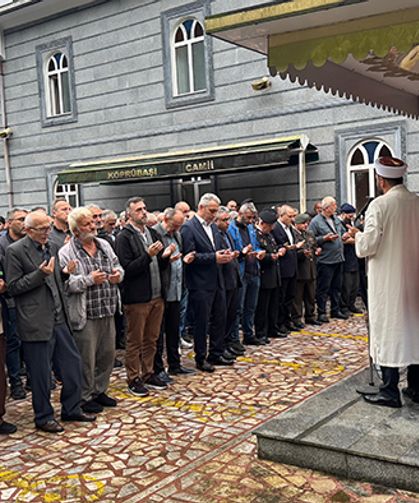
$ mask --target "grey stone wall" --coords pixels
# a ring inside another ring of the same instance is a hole
[[[411,166],[408,184],[411,189],[419,191],[419,123],[359,104],[353,103],[275,78],[270,89],[260,92],[253,91],[250,84],[255,79],[267,74],[265,57],[214,39],[210,70],[213,74],[215,89],[214,100],[171,109],[166,106],[164,83],[164,65],[170,63],[163,58],[161,13],[191,3],[184,0],[113,0],[6,32],[5,92],[8,123],[14,133],[10,143],[10,150],[15,204],[24,206],[45,205],[49,203],[55,174],[74,162],[197,147],[306,133],[319,149],[321,162],[308,168],[308,196],[310,206],[315,199],[339,192],[339,168],[342,154],[337,147],[337,138],[342,131],[373,126],[377,123],[403,123],[407,136],[400,155],[406,156]],[[36,61],[36,47],[66,37],[71,37],[75,72],[75,91],[78,113],[76,122],[43,128]],[[218,188],[223,199],[252,197],[262,206],[279,200],[294,203],[298,200],[297,168],[279,168],[266,174],[223,175],[217,178]],[[85,185],[82,191],[82,202],[97,201],[105,206],[120,210],[126,197],[137,194],[145,196],[153,209],[170,204],[171,195],[169,182],[115,185]],[[216,0],[209,3],[210,11],[215,13],[256,3],[251,1]],[[4,213],[7,203],[4,185],[4,170],[0,169],[0,213]]]

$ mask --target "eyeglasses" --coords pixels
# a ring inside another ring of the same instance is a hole
[[[12,218],[11,221],[17,221],[24,222],[24,221],[26,217],[21,217],[19,218]]]
[[[50,225],[48,226],[40,227],[36,228],[34,227],[30,227],[30,229],[41,234],[41,233],[44,234],[50,232],[52,229],[52,225]]]
[[[231,218],[228,217],[220,219],[222,222],[228,222],[231,220],[229,219]]]
[[[93,219],[102,219],[102,216],[104,215],[100,214],[93,214],[92,217],[93,215]]]

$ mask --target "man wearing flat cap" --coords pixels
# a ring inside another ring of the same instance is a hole
[[[368,295],[370,331],[370,352],[374,363],[381,366],[383,382],[377,395],[364,395],[365,400],[372,404],[393,407],[401,407],[400,393],[398,388],[400,367],[407,367],[407,387],[402,390],[409,400],[419,403],[419,237],[418,229],[419,213],[419,197],[407,190],[403,183],[403,179],[407,166],[403,161],[390,157],[381,157],[375,163],[377,185],[383,194],[372,202],[366,213],[364,232],[351,226],[351,231],[355,238],[355,246],[358,257],[367,257],[369,286]]]

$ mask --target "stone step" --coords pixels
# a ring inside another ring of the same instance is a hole
[[[258,454],[260,458],[317,470],[349,479],[354,479],[419,492],[419,405],[404,398],[404,405],[400,410],[367,404],[355,390],[368,383],[368,371],[364,370],[340,382],[266,423],[254,431],[257,437]]]

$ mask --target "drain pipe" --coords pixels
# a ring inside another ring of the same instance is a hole
[[[306,150],[309,143],[309,139],[307,135],[302,134],[300,138],[299,163],[299,197],[300,213],[305,213],[307,208],[306,205],[307,201],[306,192]]]
[[[0,137],[3,138],[3,152],[5,175],[6,189],[9,209],[14,206],[13,201],[13,196],[11,172],[10,160],[9,143],[9,138],[12,133],[12,129],[8,128],[5,98],[4,73],[4,66],[3,61],[0,61],[0,102],[2,121],[2,126],[3,128],[0,132]]]

